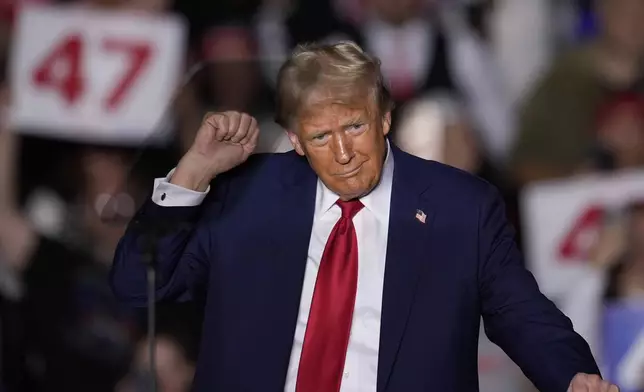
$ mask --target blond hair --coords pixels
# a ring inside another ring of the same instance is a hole
[[[393,101],[383,81],[379,60],[363,51],[356,43],[349,41],[342,41],[332,44],[311,44],[299,45],[288,60],[283,64],[279,72],[277,81],[276,122],[285,128],[292,129],[295,118],[320,105],[337,104],[356,107],[365,105],[366,98],[371,98],[381,116],[393,109]]]

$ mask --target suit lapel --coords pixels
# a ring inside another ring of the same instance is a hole
[[[272,212],[273,220],[271,226],[275,232],[266,234],[271,238],[270,255],[266,255],[271,261],[271,268],[265,272],[274,275],[265,280],[271,282],[263,291],[271,298],[270,310],[262,327],[263,333],[267,338],[264,342],[267,346],[265,351],[268,355],[262,366],[270,368],[272,373],[281,375],[281,386],[285,383],[297,320],[313,220],[317,178],[306,161],[293,153],[293,161],[289,161],[281,176],[282,180],[278,203]]]
[[[413,158],[392,146],[394,157],[394,170],[390,214],[382,309],[378,369],[377,392],[385,391],[405,329],[421,272],[421,267],[428,256],[424,251],[426,248],[427,234],[433,222],[433,215],[424,194],[429,186],[428,182],[419,180],[428,176],[424,175],[413,176],[419,168],[414,164]],[[415,216],[419,210],[426,215],[424,223]]]

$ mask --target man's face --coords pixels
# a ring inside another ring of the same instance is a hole
[[[363,196],[371,191],[379,183],[386,151],[385,135],[390,131],[390,114],[379,116],[374,104],[369,101],[362,109],[336,104],[325,105],[298,120],[297,130],[288,132],[291,141],[297,153],[307,158],[311,166],[326,186],[343,200],[347,200]]]

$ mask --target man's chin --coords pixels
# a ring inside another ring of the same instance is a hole
[[[340,189],[337,191],[333,191],[338,194],[341,200],[350,200],[360,198],[365,196],[371,192],[375,187],[366,186],[362,185],[362,186],[349,187]]]

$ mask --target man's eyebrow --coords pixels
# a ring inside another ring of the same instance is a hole
[[[332,133],[332,131],[327,129],[322,129],[312,132],[311,137],[315,137],[322,136]]]
[[[347,127],[352,126],[357,124],[361,124],[365,122],[364,116],[360,115],[359,116],[355,116],[355,117],[347,121],[342,122],[342,127]]]
[[[303,125],[307,127],[312,131],[316,133],[327,131],[330,131],[330,128],[328,128],[328,124],[320,123],[303,123]]]

